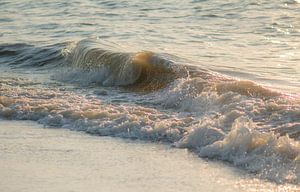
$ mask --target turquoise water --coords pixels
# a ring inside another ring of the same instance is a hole
[[[300,34],[300,3],[296,1],[209,1],[91,1],[86,0],[74,1],[4,1],[0,2],[0,116],[7,119],[33,120],[48,127],[59,127],[101,136],[110,136],[168,143],[170,146],[189,149],[201,157],[211,159],[224,160],[261,178],[277,183],[288,183],[299,184],[300,137],[300,102],[299,95],[300,85],[299,42],[297,41]]]

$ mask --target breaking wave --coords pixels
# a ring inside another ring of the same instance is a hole
[[[136,90],[155,90],[164,87],[175,79],[186,74],[183,68],[177,65],[173,62],[162,56],[149,51],[143,51],[136,53],[130,53],[118,51],[114,47],[102,44],[89,40],[82,40],[74,45],[74,47],[69,48],[68,53],[69,51],[68,59],[70,64],[75,70],[75,80],[77,76],[93,76],[94,81],[104,86],[130,86]],[[74,73],[71,73],[69,79],[74,81]],[[80,74],[78,74],[78,68]]]
[[[202,157],[224,160],[267,179],[279,183],[286,182],[299,184],[300,180],[300,148],[299,144],[300,130],[300,101],[298,96],[284,94],[250,81],[233,79],[189,64],[172,58],[168,55],[144,51],[134,53],[123,51],[109,44],[100,43],[90,40],[59,44],[39,48],[25,44],[5,45],[0,46],[1,63],[12,68],[29,68],[51,74],[53,82],[49,83],[32,81],[28,78],[16,78],[8,76],[2,76],[0,80],[0,117],[10,119],[34,120],[48,127],[61,127],[97,135],[103,135],[170,143],[173,147],[188,148]]]

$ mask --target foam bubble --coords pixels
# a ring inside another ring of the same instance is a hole
[[[16,79],[6,78],[0,87],[0,117],[11,119],[34,120],[48,127],[61,127],[97,135],[106,135],[127,138],[148,140],[158,142],[167,142],[176,147],[188,148],[203,157],[218,159],[230,162],[235,165],[273,181],[299,183],[299,144],[296,140],[299,133],[299,105],[294,104],[292,100],[287,100],[283,97],[255,97],[241,94],[235,91],[218,92],[216,88],[216,82],[209,82],[201,78],[177,79],[167,87],[159,91],[146,94],[139,94],[123,91],[115,91],[107,89],[106,94],[99,94],[94,89],[71,87],[58,88],[50,84],[44,86],[27,83],[22,79]],[[289,138],[290,133],[295,139]],[[114,100],[118,102],[109,102]]]

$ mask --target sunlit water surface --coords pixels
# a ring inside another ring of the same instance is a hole
[[[81,0],[59,1],[1,0],[0,5],[0,118],[12,120],[33,120],[45,126],[74,130],[97,136],[109,136],[142,140],[158,143],[164,143],[173,147],[188,149],[202,158],[225,161],[259,179],[281,185],[299,185],[300,181],[300,61],[300,4],[297,0],[223,1],[209,1],[201,0],[179,1],[174,0],[156,1],[137,0],[127,1],[111,1]]]

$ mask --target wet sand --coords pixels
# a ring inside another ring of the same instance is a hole
[[[165,191],[220,191],[224,192],[235,191],[297,191],[294,186],[281,186],[256,179],[242,171],[219,162],[208,162],[183,149],[175,149],[165,145],[107,137],[91,136],[83,133],[60,129],[49,129],[30,121],[10,121],[0,120],[0,191],[11,192],[16,191],[20,192],[61,191],[87,191],[91,192],[95,191],[131,191]]]

